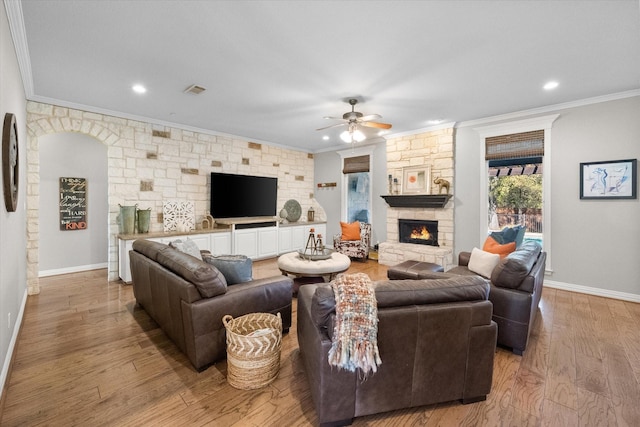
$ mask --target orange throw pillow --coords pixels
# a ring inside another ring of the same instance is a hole
[[[341,240],[351,241],[354,240],[361,240],[360,233],[360,224],[357,220],[356,222],[348,223],[340,222],[342,233]]]
[[[501,259],[506,257],[510,253],[515,251],[516,247],[516,243],[512,242],[504,244],[499,244],[493,237],[489,236],[485,242],[482,250],[491,253],[500,255]]]

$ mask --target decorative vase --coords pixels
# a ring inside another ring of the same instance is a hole
[[[119,224],[121,234],[133,234],[135,230],[135,222],[136,216],[137,204],[133,206],[124,206],[120,205]]]
[[[137,209],[137,215],[138,233],[148,233],[150,225],[150,218],[151,208],[145,210]]]

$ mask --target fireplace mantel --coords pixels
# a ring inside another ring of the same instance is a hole
[[[451,199],[452,195],[448,194],[444,195],[380,195],[387,203],[390,207],[407,208],[444,208],[448,201]]]

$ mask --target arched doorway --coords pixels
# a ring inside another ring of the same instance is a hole
[[[39,137],[40,172],[39,177],[40,192],[39,251],[39,277],[107,267],[108,257],[108,224],[109,220],[107,154],[107,146],[93,137],[79,133],[56,133]],[[81,228],[61,226],[60,213],[60,205],[67,205],[77,214],[84,215],[86,219]],[[77,180],[83,184],[83,189],[77,193],[87,197],[83,200],[75,194],[65,197],[72,200],[62,201],[60,194],[60,179],[71,179]]]
[[[40,148],[40,138],[46,135],[61,133],[77,133],[92,137],[99,141],[107,147],[107,163],[112,156],[110,149],[122,137],[102,121],[102,116],[90,113],[82,113],[74,111],[70,114],[68,109],[34,102],[27,102],[27,128],[28,136],[27,159],[27,283],[29,295],[38,294],[40,290],[39,286],[40,214]],[[116,243],[109,241],[108,263],[116,265]],[[108,225],[107,238],[112,235],[111,230],[114,225],[115,213],[109,212],[110,217]]]

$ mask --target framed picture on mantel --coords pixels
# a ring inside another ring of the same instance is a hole
[[[402,194],[430,194],[430,166],[426,166],[404,167],[403,171]]]

